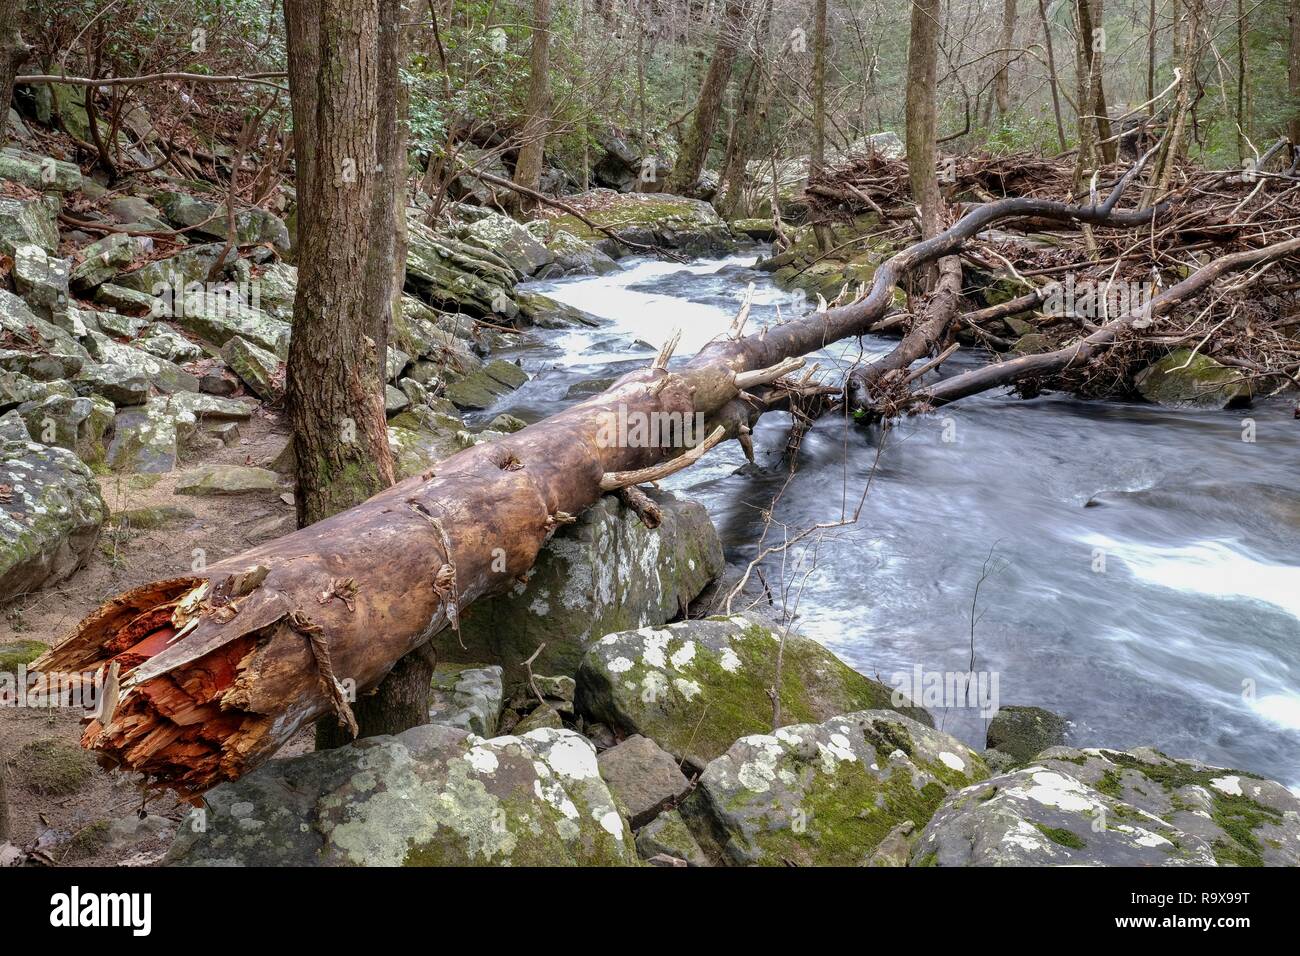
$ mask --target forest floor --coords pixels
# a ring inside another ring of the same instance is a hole
[[[98,478],[105,501],[113,514],[134,513],[152,516],[146,527],[105,526],[84,567],[62,584],[17,600],[5,607],[0,623],[3,640],[57,641],[110,596],[157,578],[188,572],[199,548],[208,562],[218,560],[294,530],[294,505],[276,493],[246,493],[235,497],[178,495],[174,489],[184,470],[158,475],[105,475]],[[11,761],[31,744],[52,740],[70,747],[44,759],[61,761],[61,769],[83,782],[70,794],[37,793],[25,785],[17,764],[0,769],[8,774],[11,840],[21,846],[48,844],[50,862],[84,865],[147,865],[156,862],[171,843],[172,829],[140,839],[112,839],[109,825],[143,813],[178,822],[187,808],[168,791],[141,791],[134,774],[95,772],[93,758],[79,749],[83,725],[79,708],[0,708],[0,733]],[[201,464],[267,465],[282,451],[289,436],[280,415],[262,406],[250,421],[239,424],[241,437],[232,444],[204,455]],[[280,755],[291,756],[313,749],[312,729],[307,727]]]

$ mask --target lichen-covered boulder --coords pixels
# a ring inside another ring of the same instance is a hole
[[[0,180],[8,180],[20,183],[30,188],[51,193],[70,193],[82,187],[81,170],[74,164],[14,147],[0,148]]]
[[[22,299],[0,287],[0,337],[15,345],[24,346],[58,354],[85,357],[88,353],[69,333],[62,328],[37,316]]]
[[[682,810],[705,851],[717,861],[731,865],[860,865],[868,863],[879,846],[907,822],[923,827],[947,796],[988,776],[981,759],[953,737],[891,711],[873,710],[837,716],[824,722],[785,726],[770,734],[755,734],[738,739],[725,753],[708,764]]]
[[[1249,405],[1252,393],[1251,381],[1241,370],[1226,366],[1199,352],[1194,357],[1190,349],[1179,349],[1138,373],[1134,380],[1137,389],[1147,400],[1164,405],[1219,409]]]
[[[18,408],[30,434],[43,444],[65,448],[73,452],[85,463],[93,466],[103,464],[106,455],[105,442],[112,432],[115,413],[112,403],[100,397],[70,397],[51,394],[41,401],[26,403]]]
[[[91,244],[81,251],[81,261],[71,272],[68,283],[75,292],[86,293],[110,279],[152,250],[153,244],[150,238],[119,233],[113,233]]]
[[[370,737],[342,747],[267,764],[254,773],[208,792],[204,832],[182,823],[165,865],[427,866],[472,865],[554,866],[559,865],[630,865],[636,862],[632,837],[598,773],[595,752],[588,741],[570,730],[547,729],[486,740],[453,727],[430,724],[394,736]]]
[[[33,310],[47,319],[52,319],[55,315],[66,312],[69,300],[69,264],[67,260],[55,258],[35,244],[21,244],[14,251],[14,280],[17,291]]]
[[[992,778],[949,798],[929,823],[912,849],[912,865],[969,866],[1018,865],[1111,865],[1172,866],[1189,865],[1300,866],[1300,798],[1282,785],[1241,771],[1220,769],[1190,760],[1173,760],[1150,748],[1122,751],[1057,747],[1045,751],[1028,767]]]
[[[238,336],[283,358],[287,356],[291,325],[287,322],[273,318],[265,312],[233,299],[207,298],[200,302],[187,304],[182,315],[177,318],[177,323],[185,330],[210,343],[219,347]]]
[[[532,276],[555,260],[553,254],[522,225],[506,216],[486,210],[477,210],[471,214],[474,220],[458,229],[458,236],[469,245],[494,253],[506,262],[520,278]]]
[[[201,200],[180,191],[174,192],[160,192],[155,199],[168,220],[177,226],[190,229],[196,233],[218,239],[226,238],[227,222],[224,204]],[[281,252],[287,252],[290,247],[289,233],[284,222],[274,215],[259,208],[245,208],[235,213],[235,229],[240,246],[268,243]]]
[[[277,492],[281,490],[281,477],[272,470],[251,466],[220,464],[211,464],[188,472],[179,477],[175,489],[176,494],[206,497],[254,493]]]
[[[107,463],[112,470],[128,473],[166,473],[175,469],[182,447],[196,431],[197,416],[186,407],[175,405],[164,397],[154,397],[141,406],[119,411],[115,421],[114,438],[107,451]]]
[[[283,392],[284,382],[279,357],[237,335],[228,340],[221,350],[221,355],[226,364],[254,394],[265,400],[275,399]]]
[[[891,707],[893,690],[852,670],[817,642],[794,633],[788,634],[781,652],[781,633],[754,617],[737,615],[606,634],[594,643],[583,659],[578,674],[577,708],[587,718],[625,732],[646,735],[677,758],[699,767],[726,752],[739,737],[772,730],[773,708],[769,692],[775,683],[777,660],[781,654],[781,720],[787,724],[823,721],[839,713]],[[929,715],[921,708],[906,708],[911,717],[930,724]]]
[[[438,639],[440,654],[453,660],[490,661],[503,665],[508,685],[519,681],[524,674],[521,664],[544,642],[546,647],[532,665],[534,672],[574,676],[587,648],[604,634],[629,628],[661,624],[678,616],[723,568],[722,546],[705,508],[698,503],[659,492],[650,493],[664,514],[660,528],[648,530],[637,515],[612,497],[606,497],[551,538],[523,582],[507,593],[478,600],[462,617],[459,638],[447,631]]]
[[[525,292],[517,292],[516,296],[522,316],[529,322],[537,327],[549,329],[576,327],[596,327],[600,325],[600,320],[588,313],[539,293]]]
[[[435,306],[478,316],[494,314],[509,319],[518,314],[518,307],[511,298],[517,278],[513,268],[492,252],[434,232],[415,214],[408,216],[407,279],[409,286],[419,291],[420,297]]]
[[[218,259],[224,252],[223,267],[228,267],[238,260],[238,249],[226,249],[225,242],[190,246],[167,258],[149,262],[132,271],[116,275],[113,280],[116,285],[164,298],[173,303],[172,311],[178,315],[184,308],[175,308],[175,301],[184,299],[184,286],[194,282],[206,283],[207,278]]]
[[[621,269],[616,261],[593,244],[574,235],[570,232],[544,220],[536,220],[526,225],[530,232],[543,243],[553,258],[555,267],[567,275],[604,275]]]
[[[47,254],[53,254],[58,248],[58,232],[55,224],[56,208],[50,201],[43,199],[22,200],[0,195],[0,252],[12,257],[20,246],[32,244]]]
[[[501,667],[494,665],[486,667],[436,672],[431,680],[429,722],[460,728],[483,737],[491,737],[496,735],[504,703],[504,692]]]
[[[0,444],[0,532],[0,602],[67,578],[79,567],[94,542],[108,511],[90,469],[70,451],[31,442],[7,441]]]
[[[710,862],[678,810],[665,810],[637,832],[636,847],[642,858],[648,860],[657,856],[666,856],[685,861],[688,866],[711,866]]]
[[[134,375],[145,378],[154,388],[165,394],[181,392],[197,392],[199,385],[198,377],[174,363],[158,356],[134,347],[117,342],[99,333],[90,333],[88,337],[89,346],[93,354],[101,363],[115,365]]]

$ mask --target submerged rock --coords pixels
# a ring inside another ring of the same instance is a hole
[[[665,514],[659,529],[647,530],[637,515],[612,497],[606,497],[552,537],[529,572],[526,584],[517,584],[510,592],[478,600],[462,618],[459,639],[449,633],[439,640],[439,652],[453,660],[477,661],[490,660],[504,665],[508,685],[519,681],[524,673],[521,665],[543,642],[547,645],[533,665],[534,672],[574,676],[586,649],[601,635],[627,628],[661,624],[679,615],[723,568],[721,544],[705,509],[698,503],[660,492],[650,493]]]
[[[107,512],[100,490],[89,468],[70,451],[31,442],[9,441],[0,443],[0,541],[0,602],[65,579],[79,567],[94,543]]]
[[[981,759],[953,737],[891,711],[873,710],[834,717],[827,721],[783,727],[772,734],[755,734],[738,739],[725,754],[710,762],[681,810],[707,853],[730,865],[861,865],[869,863],[886,839],[907,829],[904,825],[924,826],[948,795],[988,776]]]
[[[1015,865],[1267,865],[1294,866],[1300,864],[1300,798],[1281,785],[1240,771],[1220,769],[1190,760],[1173,760],[1148,747],[1127,752],[1057,747],[1040,754],[1031,766],[986,781],[949,799],[930,821],[913,849],[912,864],[950,866]]]
[[[818,643],[795,633],[787,634],[783,653],[779,633],[754,617],[737,615],[607,634],[592,645],[578,671],[577,710],[588,720],[603,722],[622,732],[647,736],[677,758],[699,768],[727,751],[738,738],[772,730],[773,706],[769,691],[775,684],[777,657],[781,654],[781,717],[783,724],[814,722],[848,712],[891,707],[892,690],[852,670]],[[907,708],[906,713],[928,724],[931,720],[922,708]]]
[[[570,730],[550,729],[486,740],[450,726],[424,725],[395,736],[370,737],[343,747],[271,762],[250,775],[208,792],[205,832],[183,824],[164,862],[171,865],[426,866],[473,865],[555,866],[560,865],[633,865],[636,861],[632,837],[597,769],[596,755],[589,742]]]
[[[1134,381],[1139,392],[1148,400],[1163,405],[1221,409],[1249,405],[1252,394],[1250,381],[1241,370],[1228,367],[1203,354],[1193,355],[1189,349],[1180,349],[1138,373]]]

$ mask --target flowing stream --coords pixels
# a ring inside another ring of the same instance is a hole
[[[860,671],[894,684],[896,674],[968,671],[973,644],[976,670],[998,675],[998,703],[1039,705],[1071,718],[1070,742],[1082,746],[1154,746],[1170,755],[1194,757],[1300,785],[1300,435],[1287,400],[1236,412],[1196,412],[1050,396],[1025,401],[998,391],[901,423],[885,436],[825,417],[805,436],[796,473],[774,508],[770,543],[783,532],[851,517],[870,479],[859,519],[819,535],[816,550],[768,560],[763,577],[798,603],[796,629],[820,641]],[[508,410],[532,422],[600,388],[615,376],[647,363],[676,326],[684,333],[676,355],[686,357],[729,327],[749,282],[756,286],[748,332],[799,306],[753,266],[755,254],[683,264],[632,258],[614,275],[532,283],[527,287],[598,316],[600,328],[541,332],[516,353],[533,379],[482,417]],[[767,508],[789,477],[782,460],[790,418],[773,413],[756,428],[757,467],[747,465],[736,442],[728,442],[665,484],[706,504],[732,563],[744,566],[755,555]],[[838,381],[855,358],[886,353],[895,342],[870,337],[836,345],[814,357],[828,380]],[[978,749],[987,723],[974,707],[931,707],[937,723]],[[974,355],[949,363],[960,369],[982,360]]]

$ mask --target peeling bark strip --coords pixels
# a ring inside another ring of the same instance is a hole
[[[602,493],[681,467],[687,455],[665,461],[665,448],[609,446],[596,440],[600,423],[622,406],[643,413],[705,414],[713,441],[725,436],[745,439],[754,416],[745,389],[767,384],[802,364],[797,358],[843,338],[867,333],[886,315],[895,285],[914,268],[957,253],[964,242],[998,221],[1027,215],[1126,227],[1148,222],[1161,208],[1116,212],[1113,207],[1140,164],[1120,181],[1104,205],[1081,207],[1046,200],[1010,199],[977,208],[945,232],[899,252],[878,269],[870,292],[859,301],[749,334],[715,340],[677,371],[655,366],[627,374],[601,394],[493,443],[477,445],[438,463],[437,469],[396,484],[360,505],[211,566],[205,575],[149,584],[113,598],[35,665],[43,671],[90,671],[117,661],[121,668],[121,701],[108,724],[90,723],[82,741],[107,761],[142,773],[189,796],[254,769],[309,722],[336,709],[336,699],[319,677],[318,658],[294,624],[306,613],[327,644],[334,678],[353,682],[359,694],[375,686],[401,657],[456,621],[456,614],[480,596],[504,589],[529,569],[553,530],[598,501]],[[350,599],[320,601],[344,579]]]

